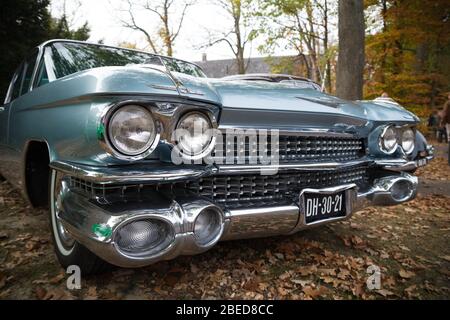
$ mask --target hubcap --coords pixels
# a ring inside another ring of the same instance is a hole
[[[67,184],[64,180],[62,174],[54,171],[52,173],[51,198],[52,222],[54,230],[56,243],[57,243],[59,251],[63,254],[67,255],[71,253],[75,243],[74,239],[63,225],[60,217],[63,212],[62,202],[62,198],[64,191],[67,187]]]

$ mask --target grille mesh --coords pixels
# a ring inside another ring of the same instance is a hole
[[[304,161],[324,162],[327,161],[349,161],[361,158],[365,153],[363,139],[347,137],[323,137],[301,136],[279,136],[278,142],[273,147],[274,150],[278,150],[279,160],[280,163]],[[246,163],[261,164],[262,160],[257,151],[261,142],[265,147],[261,152],[265,155],[270,156],[275,154],[272,150],[272,138],[267,135],[267,141],[262,142],[243,137],[233,139],[233,141],[218,141],[214,151],[211,155],[219,164],[229,164]]]
[[[323,188],[352,183],[362,186],[367,182],[366,168],[354,168],[349,170],[335,171],[293,172],[267,176],[257,175],[240,175],[208,177],[184,184],[177,184],[176,188],[183,188],[197,195],[205,197],[217,202],[229,203],[233,202],[263,200],[265,201],[285,198],[297,197],[301,190],[307,188]]]
[[[350,169],[340,170],[325,170],[310,172],[302,171],[282,173],[275,175],[258,175],[252,174],[217,176],[206,177],[194,181],[146,185],[113,185],[103,186],[75,178],[70,178],[69,183],[72,188],[82,192],[100,201],[120,201],[131,196],[136,199],[146,195],[146,191],[157,191],[174,196],[181,195],[191,195],[204,197],[225,207],[249,207],[279,205],[283,203],[290,203],[297,198],[301,190],[308,188],[324,188],[353,183],[362,188],[368,184],[369,180],[368,168],[363,167],[355,167]]]

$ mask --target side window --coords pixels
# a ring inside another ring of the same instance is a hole
[[[38,71],[37,72],[36,78],[35,85],[36,88],[46,84],[50,82],[49,81],[45,63],[44,59],[41,59],[41,60]]]
[[[31,82],[33,74],[33,73],[36,63],[38,52],[36,52],[30,57],[26,60],[25,67],[26,68],[25,75],[21,91],[21,95],[27,93],[30,87]]]
[[[11,97],[10,101],[12,101],[16,99],[20,94],[23,77],[24,69],[24,64],[22,64],[18,71],[16,73],[13,78],[13,82],[12,86]]]

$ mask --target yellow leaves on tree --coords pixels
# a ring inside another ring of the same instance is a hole
[[[366,77],[365,94],[366,98],[373,98],[378,96],[383,92],[387,92],[391,97],[420,115],[425,116],[428,111],[423,111],[425,106],[438,106],[443,104],[446,93],[450,91],[450,79],[448,75],[450,71],[450,9],[446,0],[429,1],[415,0],[401,0],[397,1],[387,0],[371,1],[367,8],[367,12],[379,12],[378,16],[382,20],[377,32],[373,32],[366,37]],[[380,24],[379,20],[374,22],[376,24]]]

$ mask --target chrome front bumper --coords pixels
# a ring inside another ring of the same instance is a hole
[[[169,260],[181,255],[191,255],[201,253],[213,247],[218,241],[225,240],[292,234],[296,232],[332,222],[348,219],[355,212],[371,205],[394,205],[414,199],[417,192],[418,178],[405,173],[401,173],[387,176],[374,181],[373,185],[365,192],[360,192],[355,185],[347,185],[320,190],[325,192],[342,191],[347,192],[347,216],[335,218],[310,224],[306,223],[305,214],[300,201],[288,205],[234,210],[223,210],[210,201],[199,198],[181,198],[171,199],[165,198],[155,193],[146,200],[133,201],[132,199],[113,205],[93,201],[67,187],[62,188],[61,201],[65,209],[59,217],[68,231],[73,235],[75,239],[97,255],[112,264],[124,267],[138,267],[148,265],[163,260]],[[173,241],[167,246],[158,252],[149,256],[134,256],[124,253],[117,245],[115,240],[119,229],[131,221],[143,218],[163,220],[172,226],[174,236]],[[208,207],[213,207],[220,211],[223,218],[219,236],[206,245],[199,245],[194,235],[194,224],[197,217],[202,210]],[[94,225],[107,226],[113,232],[106,236],[100,235],[93,230]],[[394,186],[401,186],[402,192],[396,195],[394,191]]]

